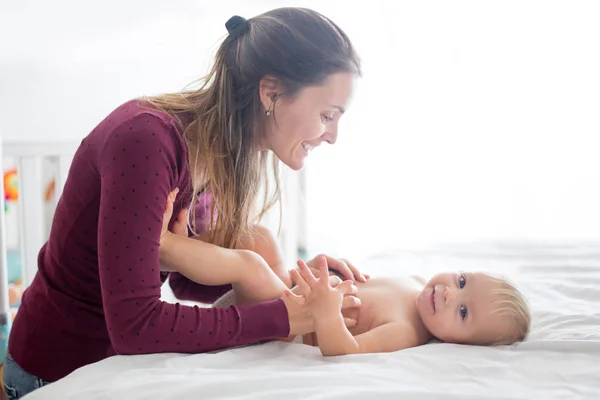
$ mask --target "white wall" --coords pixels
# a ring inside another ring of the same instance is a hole
[[[459,240],[600,240],[600,95],[600,3],[593,1],[543,1],[442,1],[364,2],[353,16],[341,15],[340,22],[354,39],[364,59],[364,75],[352,106],[344,119],[337,144],[313,153],[307,170],[310,251],[323,250],[356,259],[387,248]]]
[[[600,159],[598,153],[600,94],[600,13],[597,1],[373,1],[354,3],[335,1],[222,1],[218,2],[138,0],[94,2],[33,0],[1,3],[0,10],[0,134],[9,138],[69,138],[79,140],[116,105],[136,96],[180,89],[206,72],[210,55],[225,31],[224,23],[233,13],[249,16],[280,5],[307,5],[332,17],[352,38],[364,60],[364,73],[351,108],[343,120],[337,145],[321,147],[310,156],[307,169],[307,240],[310,252],[323,251],[356,259],[388,247],[437,241],[497,238],[522,239],[600,239]]]
[[[0,7],[0,114],[2,122],[1,133],[5,138],[38,139],[81,139],[109,112],[121,103],[134,97],[179,90],[201,77],[207,72],[208,62],[219,41],[226,34],[225,23],[232,14],[250,15],[268,10],[272,1],[220,1],[207,7],[207,2],[176,0],[172,1],[144,0],[85,2],[75,0],[1,2]]]
[[[218,44],[226,34],[225,21],[234,14],[250,17],[284,3],[267,0],[254,1],[232,0],[211,4],[188,0],[163,1],[153,0],[106,1],[93,3],[74,0],[60,0],[56,1],[30,0],[0,4],[0,117],[0,137],[6,140],[80,141],[112,110],[121,103],[135,97],[179,90],[201,78],[208,70],[211,58]],[[11,207],[7,217],[9,248],[17,247],[18,221],[15,207]],[[295,232],[280,236],[282,245],[292,255],[294,246]],[[275,230],[278,226],[276,211],[264,222]],[[295,224],[294,213],[284,214],[284,226],[290,227]],[[293,198],[287,202],[293,206]]]

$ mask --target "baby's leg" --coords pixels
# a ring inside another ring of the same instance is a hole
[[[233,289],[224,295],[213,304],[213,307],[228,307],[234,304],[240,305],[256,303],[275,299],[280,297],[286,289],[285,285],[277,276],[261,257],[256,254],[248,251],[245,255],[245,264],[241,278],[236,283],[232,283]],[[279,338],[278,340],[289,342],[294,340],[297,336],[290,336],[286,338]]]
[[[283,264],[283,259],[277,241],[267,228],[260,225],[254,225],[249,235],[243,236],[239,239],[235,249],[242,250],[249,250],[257,254],[256,261],[249,264],[248,274],[245,274],[244,278],[238,282],[233,284],[237,304],[247,304],[265,301],[272,300],[281,296],[286,288],[291,287],[291,280],[288,273]]]
[[[249,259],[244,269],[245,273],[238,281],[232,284],[236,298],[236,304],[249,304],[276,299],[282,296],[287,287],[266,262],[258,255],[254,253],[249,253],[254,256],[254,259]]]
[[[258,254],[266,263],[257,263],[253,272],[247,275],[243,281],[233,285],[234,291],[236,298],[236,304],[248,304],[275,299],[281,296],[286,288],[291,288],[292,284],[290,275],[283,263],[283,259],[277,241],[267,229],[259,225],[255,225],[250,236],[241,238],[238,242],[236,248],[241,249],[250,250]],[[290,336],[286,338],[280,338],[281,341],[292,342],[297,336]],[[303,337],[303,342],[307,339]],[[313,336],[310,334],[304,336]]]
[[[233,285],[236,295],[236,303],[241,304],[246,304],[270,300],[280,297],[286,288],[291,286],[291,281],[289,275],[283,264],[283,258],[277,242],[275,238],[268,229],[260,225],[254,225],[251,230],[250,234],[241,237],[238,241],[236,248],[242,250],[249,250],[255,253],[261,257],[264,263],[259,260],[256,264],[252,266],[252,271],[241,281]]]
[[[290,289],[292,284],[289,272],[283,262],[283,256],[276,239],[268,229],[258,224],[253,226],[250,234],[241,237],[238,241],[236,248],[239,249],[251,250],[261,256],[273,271],[284,283]]]
[[[239,238],[235,248],[239,250],[249,250],[261,256],[262,258],[279,279],[290,289],[292,284],[289,272],[285,267],[283,263],[283,258],[278,244],[275,238],[268,229],[260,225],[254,225],[250,233]],[[210,238],[210,232],[206,232],[193,238],[202,241],[209,242]]]

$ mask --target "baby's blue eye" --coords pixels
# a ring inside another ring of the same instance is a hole
[[[466,279],[464,275],[462,274],[461,273],[459,280],[459,286],[462,290],[466,284]]]
[[[461,317],[463,320],[467,318],[468,312],[467,308],[463,305],[462,304],[459,308],[459,310]]]

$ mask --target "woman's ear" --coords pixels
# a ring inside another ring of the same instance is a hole
[[[260,81],[259,86],[259,91],[260,99],[265,111],[269,110],[272,111],[274,107],[274,104],[282,92],[282,88],[279,79],[273,76],[268,75],[263,77]]]

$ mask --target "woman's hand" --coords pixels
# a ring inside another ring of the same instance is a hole
[[[174,202],[179,191],[179,189],[177,188],[170,192],[168,196],[164,214],[163,215],[163,221],[160,238],[159,254],[161,259],[166,253],[167,249],[169,249],[168,240],[169,235],[187,236],[187,232],[188,210],[182,210],[178,216],[171,229],[168,228],[172,215]],[[160,270],[164,272],[175,272],[178,271],[171,266],[164,265],[161,261]]]
[[[319,261],[320,258],[325,258],[326,260],[329,271],[336,271],[344,277],[345,279],[353,281],[365,282],[371,277],[367,274],[363,274],[351,263],[345,259],[338,259],[325,255],[319,255],[306,263],[311,272],[316,278],[320,278]]]
[[[186,209],[182,210],[179,214],[170,231],[168,227],[172,216],[174,202],[179,191],[179,189],[177,188],[170,192],[168,196],[164,214],[163,215],[163,221],[161,233],[161,246],[163,243],[163,237],[164,237],[171,233],[176,235],[183,236],[188,236],[187,228],[188,214],[188,210]]]

